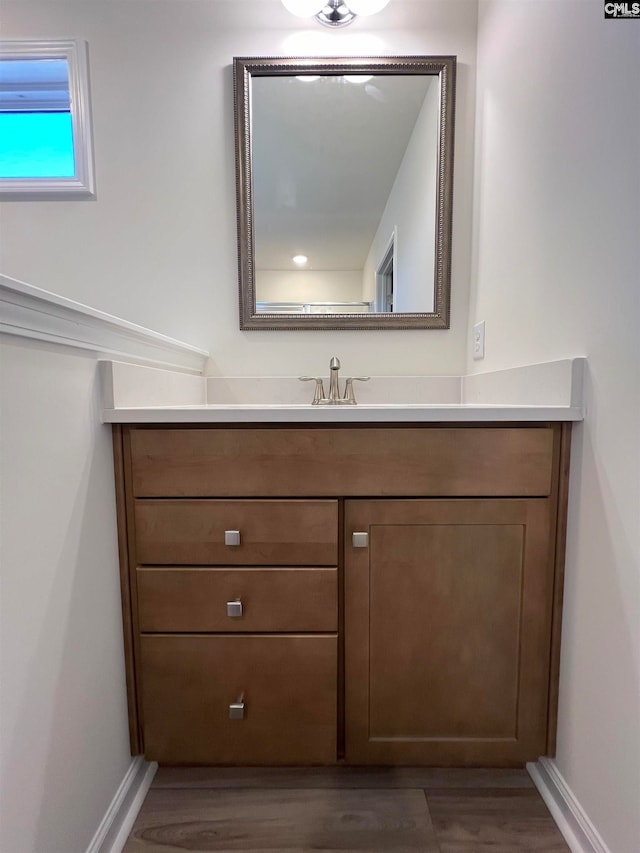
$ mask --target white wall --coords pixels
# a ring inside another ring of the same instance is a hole
[[[437,169],[439,112],[439,89],[435,78],[428,89],[405,153],[391,190],[364,266],[363,289],[369,299],[375,299],[376,287],[376,271],[384,258],[391,236],[395,232],[397,264],[394,277],[394,311],[429,312],[434,311],[434,290],[427,284],[433,280],[435,248],[433,236],[435,232],[435,202]],[[416,270],[423,271],[416,276]]]
[[[341,270],[256,270],[256,291],[258,301],[285,302],[339,301],[344,302],[363,300],[361,271]]]
[[[469,370],[489,369],[584,354],[589,358],[586,421],[574,431],[567,556],[557,766],[612,853],[636,853],[640,848],[640,364],[637,327],[640,321],[640,96],[640,27],[637,21],[605,21],[600,0],[480,0],[477,105],[476,192],[470,323],[486,320],[486,361],[468,363]]]
[[[307,373],[320,372],[334,353],[352,373],[460,373],[464,362],[469,278],[477,0],[394,0],[383,13],[336,32],[291,16],[278,0],[122,0],[89,3],[84,0],[5,0],[2,5],[3,37],[76,37],[88,40],[95,143],[97,202],[11,203],[2,204],[0,266],[3,272],[214,352],[211,371],[227,375],[280,374],[285,364]],[[372,332],[239,332],[238,326],[233,108],[231,65],[233,55],[369,55],[396,54],[457,54],[459,59],[457,111],[452,331]]]
[[[99,424],[95,360],[69,351],[4,337],[0,349],[0,489],[0,679],[2,686],[0,697],[0,850],[10,853],[81,853],[86,850],[130,764],[128,736],[110,427]]]

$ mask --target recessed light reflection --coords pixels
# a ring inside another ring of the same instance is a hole
[[[308,257],[304,255],[297,255],[292,257],[293,262],[298,265],[301,266],[305,265],[308,261]]]
[[[312,82],[316,81],[320,79],[320,75],[299,75],[301,76],[296,76],[296,79],[303,82]]]

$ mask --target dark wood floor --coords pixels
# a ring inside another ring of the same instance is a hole
[[[396,768],[381,769],[323,768],[306,769],[194,768],[160,768],[122,853],[170,853],[174,851],[203,851],[257,853],[344,853],[348,851],[398,853],[518,853],[522,851],[561,853],[569,850],[525,770],[451,770]]]

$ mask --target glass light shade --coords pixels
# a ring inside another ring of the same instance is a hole
[[[282,3],[289,12],[299,17],[312,17],[316,15],[323,9],[326,4],[326,0],[281,0]]]
[[[347,0],[347,3],[351,11],[360,16],[365,16],[377,13],[383,9],[391,0]]]

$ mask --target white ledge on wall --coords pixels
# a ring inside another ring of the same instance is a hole
[[[109,358],[122,359],[159,367],[201,374],[209,354],[203,350],[85,305],[0,274],[0,333],[79,349]]]

